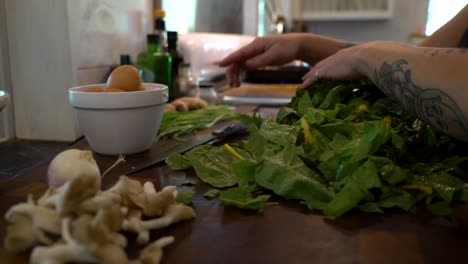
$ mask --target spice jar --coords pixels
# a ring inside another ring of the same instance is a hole
[[[209,82],[199,82],[198,84],[199,94],[199,98],[205,100],[209,105],[213,105],[217,103],[218,101],[218,94],[213,83]]]

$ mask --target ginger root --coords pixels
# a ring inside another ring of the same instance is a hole
[[[165,112],[175,111],[184,112],[205,108],[208,106],[208,103],[202,99],[194,97],[182,97],[175,100],[170,103],[165,105]]]

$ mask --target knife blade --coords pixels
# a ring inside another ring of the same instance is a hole
[[[230,137],[244,134],[248,132],[247,128],[243,124],[238,121],[229,121],[229,122],[216,125],[214,127],[200,131],[192,135],[187,136],[184,141],[181,141],[167,148],[163,148],[159,151],[155,150],[157,147],[157,142],[153,147],[152,151],[156,153],[151,157],[142,162],[137,162],[131,166],[123,174],[129,175],[135,173],[158,163],[165,160],[171,153],[175,152],[181,154],[197,146],[204,144],[212,144],[226,139]]]

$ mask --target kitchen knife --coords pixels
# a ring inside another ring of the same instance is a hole
[[[162,145],[158,146],[158,142],[155,143],[150,151],[152,155],[140,162],[128,160],[129,169],[123,174],[129,175],[142,170],[165,160],[172,152],[183,153],[197,146],[204,144],[212,144],[227,139],[227,138],[244,134],[248,132],[246,127],[238,121],[228,121],[216,125],[210,128],[204,129],[190,135],[186,135],[183,141],[178,141],[172,140],[173,144]]]

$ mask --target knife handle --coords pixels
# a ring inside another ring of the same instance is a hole
[[[211,133],[217,138],[215,139],[222,139],[226,138],[230,136],[239,135],[245,133],[249,132],[248,131],[246,126],[239,122],[234,122],[236,123],[230,123],[222,128],[216,130]]]

